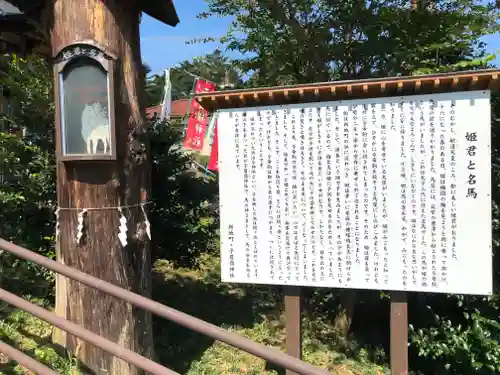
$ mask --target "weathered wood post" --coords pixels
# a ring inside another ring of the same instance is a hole
[[[301,287],[284,287],[285,295],[285,308],[286,330],[286,340],[287,354],[299,359],[302,359],[302,331],[301,308]],[[286,370],[286,375],[297,375],[296,373],[290,370]]]
[[[151,296],[151,264],[149,243],[142,203],[149,202],[150,166],[147,134],[141,104],[142,70],[139,40],[139,28],[141,9],[174,26],[178,21],[171,1],[103,0],[54,0],[46,2],[46,12],[51,15],[51,34],[52,54],[55,60],[54,76],[55,82],[57,146],[57,186],[59,213],[59,236],[56,258],[62,263],[142,295]],[[140,354],[149,357],[153,356],[153,344],[151,315],[124,302],[59,276],[56,285],[56,310],[59,315]],[[59,331],[53,335],[56,341],[74,353],[82,363],[98,374],[103,373],[121,375],[139,374],[140,370],[75,337]],[[85,108],[94,108],[92,102],[108,108],[101,117],[108,119],[106,132],[96,135],[99,124],[90,125],[90,120],[83,120]],[[127,244],[123,246],[118,235],[121,215],[119,207],[127,219]],[[83,231],[78,241],[78,216],[83,217]],[[84,121],[92,133],[85,140]],[[83,208],[89,210],[82,215]]]

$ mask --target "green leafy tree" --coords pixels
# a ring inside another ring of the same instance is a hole
[[[441,0],[411,2],[407,0],[293,0],[207,0],[208,11],[201,14],[200,18],[229,16],[234,18],[232,25],[221,41],[230,49],[240,53],[243,57],[237,61],[243,73],[250,76],[249,85],[259,86],[315,82],[336,79],[351,79],[423,72],[452,66],[460,69],[484,64],[487,57],[480,37],[496,30],[497,12],[492,1],[466,0],[453,1]]]
[[[150,77],[151,71],[152,71],[149,65],[143,62],[143,81],[145,85],[144,89],[145,99],[145,104],[147,107],[159,104],[163,97],[164,81],[162,85],[159,81],[158,83],[156,78],[160,78],[160,76],[156,76]]]
[[[170,71],[170,77],[172,84],[172,100],[188,97],[192,92],[194,83],[196,76],[210,80],[217,84],[219,90],[221,86],[236,87],[242,84],[239,72],[234,67],[232,61],[222,54],[220,50],[217,50],[212,53],[200,57],[196,57],[191,60],[186,60],[181,62]],[[156,74],[148,77],[146,85],[146,92],[148,105],[156,105],[160,103],[163,97],[165,81],[164,74]]]
[[[209,252],[218,248],[217,239],[218,217],[212,206],[217,203],[218,187],[217,183],[213,181],[208,181],[191,169],[192,156],[182,152],[179,146],[183,135],[182,128],[173,124],[158,124],[151,128],[152,178],[152,196],[155,203],[152,209],[152,216],[153,230],[161,235],[154,236],[152,241],[153,257],[157,259],[168,259],[178,264],[185,266],[193,265],[201,252]]]
[[[54,237],[54,214],[56,197],[55,186],[55,167],[53,145],[54,113],[50,70],[41,59],[21,59],[13,56],[4,58],[1,62],[2,72],[0,76],[2,85],[9,94],[10,113],[1,115],[0,142],[0,210],[2,217],[0,228],[0,237],[13,242],[49,257],[54,257],[53,243]],[[51,292],[52,276],[50,272],[27,262],[20,262],[15,258],[5,253],[0,256],[0,277],[3,283],[17,291],[44,296]]]

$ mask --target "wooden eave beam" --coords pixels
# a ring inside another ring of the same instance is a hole
[[[208,110],[212,110],[250,106],[275,105],[335,100],[345,100],[374,97],[383,97],[450,92],[462,90],[482,90],[486,89],[495,90],[499,87],[500,69],[451,73],[439,75],[426,75],[355,81],[341,81],[303,85],[265,88],[248,90],[236,90],[196,95],[196,99]]]

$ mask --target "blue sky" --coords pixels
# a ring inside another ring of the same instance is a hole
[[[144,14],[141,26],[141,49],[143,61],[148,63],[152,69],[152,73],[159,73],[165,68],[172,66],[181,61],[212,52],[218,45],[217,43],[197,44],[186,45],[185,42],[194,38],[209,37],[218,37],[223,36],[230,22],[230,19],[219,19],[211,18],[207,20],[199,20],[195,17],[200,13],[206,10],[206,4],[204,0],[174,0],[176,9],[180,19],[180,23],[175,27],[168,26],[149,17]],[[500,35],[488,36],[485,40],[488,43],[490,52],[500,49]],[[500,65],[500,55],[496,60],[497,65]]]
[[[194,38],[209,37],[219,37],[225,34],[226,29],[230,23],[230,19],[217,19],[211,18],[207,20],[198,20],[196,16],[207,9],[206,4],[204,0],[178,0],[174,2],[180,21],[178,25],[174,27],[169,26],[161,23],[144,14],[142,21],[140,30],[141,34],[141,50],[143,61],[147,63],[152,69],[153,73],[161,72],[164,68],[172,66],[181,61],[197,56],[203,55],[214,51],[218,44],[214,43],[201,44],[201,43],[186,45],[185,42]]]

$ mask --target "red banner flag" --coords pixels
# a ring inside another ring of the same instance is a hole
[[[218,131],[217,122],[214,129],[214,136],[213,140],[212,145],[209,162],[207,168],[210,170],[217,171],[219,170],[218,165]]]
[[[204,141],[204,136],[207,128],[208,118],[208,113],[194,98],[191,103],[191,110],[186,129],[186,133],[184,143],[184,148],[196,151],[200,151],[203,149]],[[196,82],[194,91],[195,95],[199,93],[215,91],[215,83],[201,79],[197,79]]]

